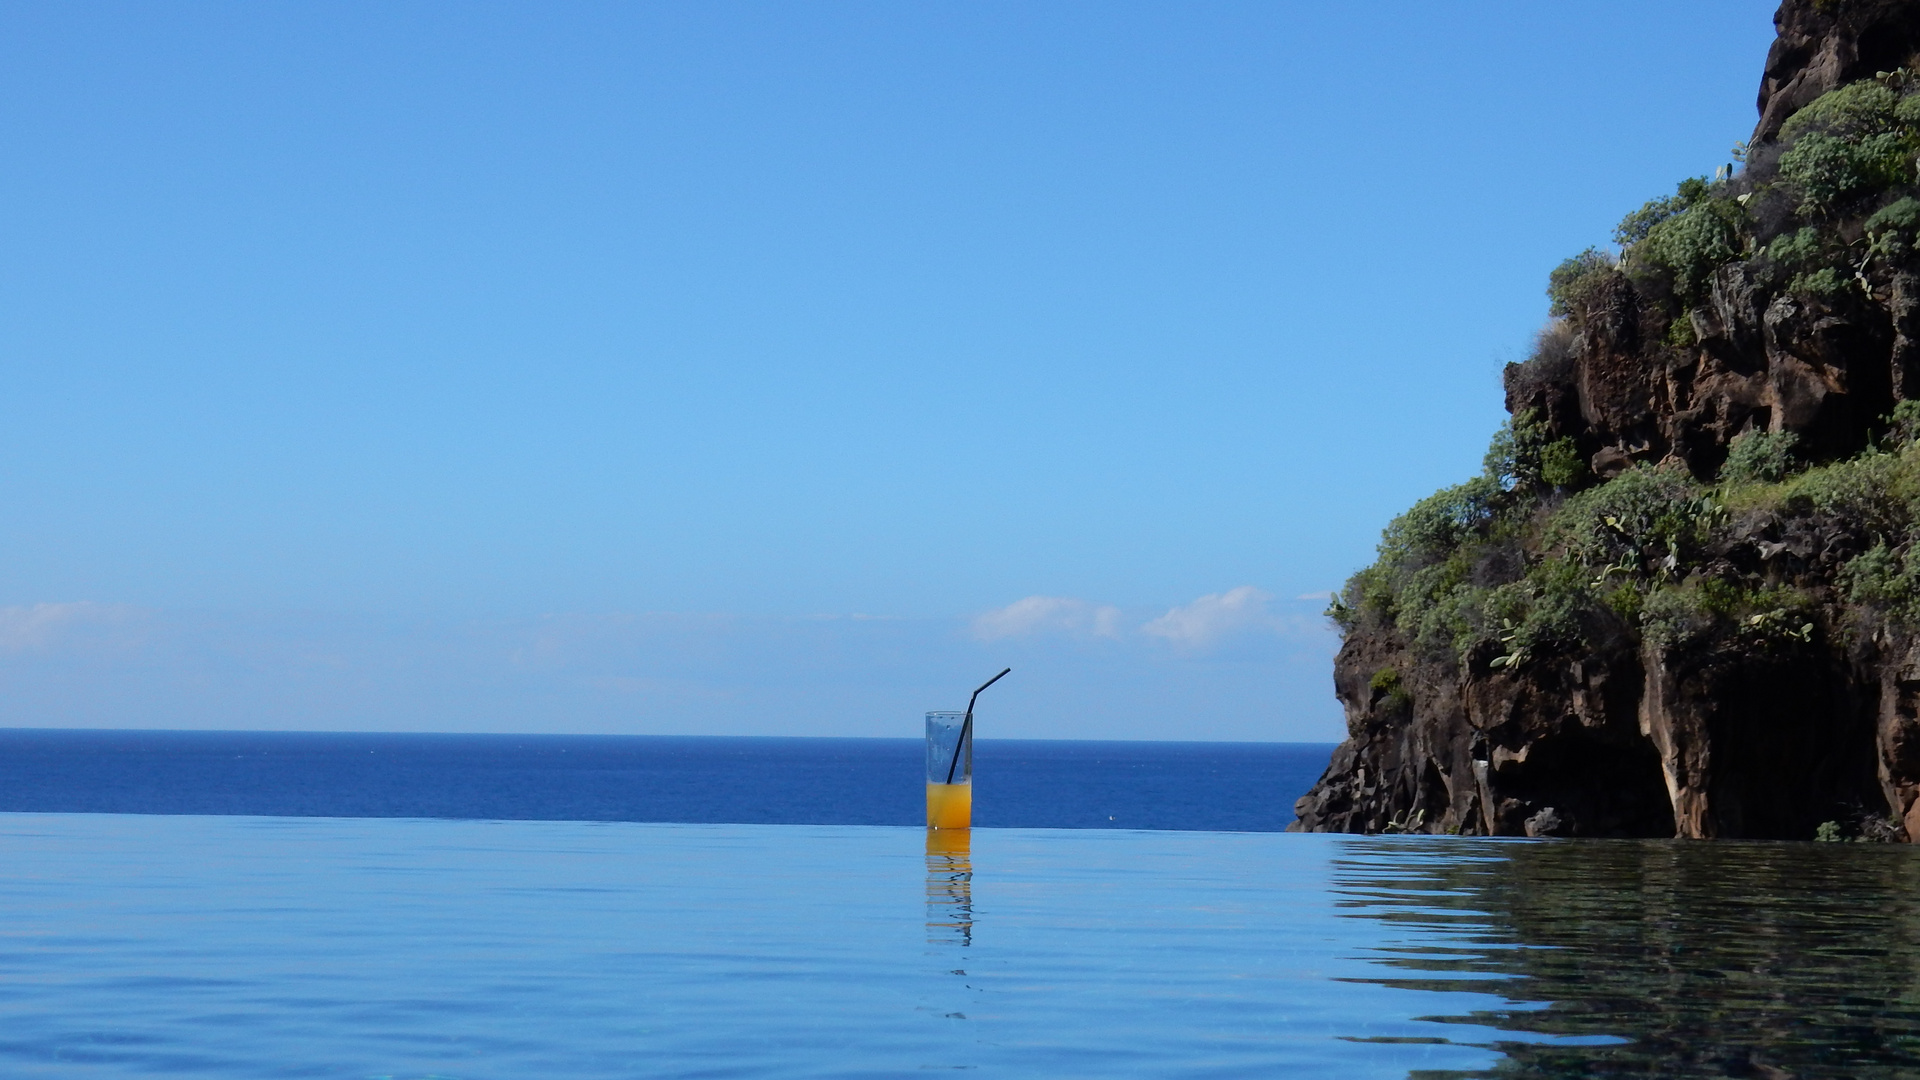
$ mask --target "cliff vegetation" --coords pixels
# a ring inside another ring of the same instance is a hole
[[[1344,636],[1335,676],[1350,731],[1323,780],[1297,806],[1300,829],[1494,834],[1901,839],[1920,836],[1920,74],[1920,2],[1787,0],[1761,87],[1759,127],[1716,176],[1691,178],[1622,217],[1607,248],[1588,248],[1555,267],[1546,282],[1551,316],[1526,359],[1503,373],[1510,420],[1493,438],[1481,474],[1422,500],[1386,527],[1374,563],[1351,578],[1330,609]]]

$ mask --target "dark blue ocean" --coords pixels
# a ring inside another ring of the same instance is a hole
[[[837,825],[923,825],[923,743],[916,739],[575,736],[58,730],[0,729],[0,812],[163,814]],[[1331,744],[980,740],[975,752],[975,822],[979,827],[1280,831],[1292,820],[1292,806],[1327,766]]]

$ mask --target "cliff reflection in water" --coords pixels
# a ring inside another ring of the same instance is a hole
[[[1498,842],[1359,839],[1345,843],[1336,865],[1337,893],[1353,916],[1405,925],[1410,947],[1380,949],[1371,959],[1397,973],[1368,981],[1419,990],[1479,990],[1506,997],[1511,1005],[1490,1011],[1432,1019],[1480,1027],[1461,1041],[1480,1041],[1489,1027],[1517,1033],[1495,1045],[1509,1056],[1491,1072],[1455,1075],[1530,1077],[1614,1076],[1905,1077],[1920,1075],[1920,850],[1904,845],[1639,841]]]
[[[972,869],[970,847],[971,829],[927,829],[926,834],[926,869],[927,927],[929,944],[971,945],[973,922],[972,895]]]

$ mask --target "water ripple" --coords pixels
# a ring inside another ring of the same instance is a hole
[[[1920,851],[1848,845],[1546,843],[1115,831],[977,830],[965,838],[894,827],[673,825],[0,814],[0,1075],[391,1078],[892,1077],[932,1070],[1036,1077],[1817,1076],[1920,1076]]]

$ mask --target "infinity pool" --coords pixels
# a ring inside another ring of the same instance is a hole
[[[1847,1075],[1912,1075],[1916,1018],[1910,1004],[1917,941],[1908,918],[1874,940],[1827,934],[1819,906],[1789,897],[1776,910],[1726,908],[1706,892],[1752,905],[1753,884],[1789,850],[1859,902],[1914,894],[1914,853],[1836,845],[1551,844],[1184,832],[977,830],[963,843],[908,828],[0,814],[0,1076],[389,1077],[897,1077],[944,1069],[1032,1077],[1403,1077],[1422,1070],[1582,1076],[1599,1066],[1659,1074],[1684,1052],[1750,1069],[1835,1052]],[[1791,918],[1811,920],[1792,946],[1801,959],[1765,980],[1766,937]],[[1707,857],[1691,893],[1663,870]],[[1697,1036],[1664,1044],[1667,1023]],[[1885,905],[1861,920],[1889,929]]]

